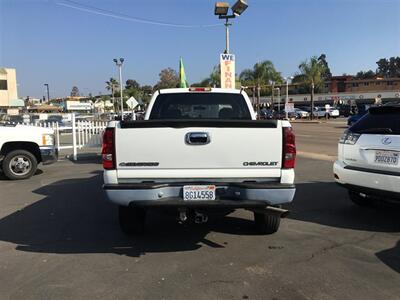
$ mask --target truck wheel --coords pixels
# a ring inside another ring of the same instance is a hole
[[[123,232],[127,234],[138,234],[144,232],[146,216],[146,212],[144,209],[133,207],[119,206],[119,221],[120,227]]]
[[[274,215],[261,213],[254,213],[254,219],[257,231],[262,234],[270,234],[274,233],[278,231],[280,225],[280,221],[281,217],[278,215]]]
[[[31,152],[24,150],[15,150],[8,153],[5,157],[2,163],[2,168],[4,173],[6,177],[12,180],[20,180],[29,178],[34,175],[37,169],[37,160],[35,156]]]
[[[349,189],[348,194],[350,199],[353,203],[358,205],[361,206],[370,206],[372,203],[370,199],[363,197],[358,193],[350,190]]]

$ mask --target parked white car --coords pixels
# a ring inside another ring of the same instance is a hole
[[[54,162],[57,160],[58,154],[55,144],[54,132],[52,129],[23,125],[18,125],[14,126],[0,126],[0,166],[6,177],[13,180],[26,179],[35,174],[38,163],[49,164]]]
[[[346,131],[340,140],[338,150],[338,159],[334,164],[333,171],[336,182],[348,189],[351,200],[356,204],[363,205],[370,203],[373,198],[395,200],[400,202],[400,105],[389,105],[391,106],[371,107],[368,113]]]
[[[306,111],[299,108],[294,108],[294,113],[295,113],[297,118],[308,118],[310,115],[310,113]]]
[[[162,208],[174,211],[181,222],[191,218],[197,223],[207,222],[207,211],[216,209],[228,212],[238,208],[244,208],[253,211],[256,227],[260,233],[272,233],[278,230],[280,221],[288,212],[279,206],[292,201],[295,193],[294,170],[296,152],[295,139],[290,123],[282,120],[257,120],[249,98],[245,92],[240,90],[211,88],[182,88],[156,91],[149,104],[144,121],[112,121],[104,133],[102,153],[104,172],[104,186],[108,199],[119,206],[119,218],[121,229],[127,233],[140,232],[144,230],[146,211],[155,208]]]
[[[327,109],[324,107],[314,107],[314,111],[313,116],[317,118],[327,118],[325,117],[332,118],[336,118],[340,116],[340,113],[338,109],[334,108],[331,107]]]

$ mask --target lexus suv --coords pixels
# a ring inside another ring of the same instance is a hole
[[[355,203],[359,205],[367,205],[373,200],[383,200],[396,201],[400,203],[400,165],[399,161],[400,151],[400,104],[392,104],[387,106],[371,107],[369,110],[360,120],[345,131],[339,142],[338,151],[338,159],[334,164],[333,170],[335,179],[337,183],[348,189],[350,199]]]

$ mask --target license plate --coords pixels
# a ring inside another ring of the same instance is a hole
[[[387,165],[397,165],[399,160],[399,152],[391,151],[376,151],[375,154],[375,163]]]
[[[215,200],[215,196],[216,186],[214,185],[191,185],[189,186],[184,186],[183,189],[183,199],[186,200],[192,201],[211,200]]]

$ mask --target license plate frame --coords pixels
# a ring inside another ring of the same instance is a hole
[[[375,157],[374,161],[376,164],[390,166],[397,166],[399,163],[399,159],[400,153],[396,151],[382,150],[376,150],[375,153]]]
[[[216,198],[216,186],[214,185],[185,185],[183,188],[183,200],[186,201],[214,201]]]

